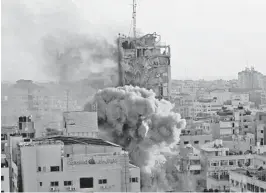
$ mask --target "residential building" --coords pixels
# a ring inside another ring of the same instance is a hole
[[[29,141],[20,142],[17,151],[17,156],[14,160],[15,165],[18,167],[18,182],[17,186],[19,191],[30,192],[39,192],[62,191],[66,192],[73,191],[80,192],[78,191],[100,192],[105,191],[114,192],[133,191],[140,192],[140,169],[137,167],[129,163],[129,157],[127,153],[122,150],[122,147],[104,140],[94,138],[71,136],[52,136],[54,137],[36,138]]]
[[[188,172],[194,175],[200,174],[201,172],[201,161],[200,163],[201,158],[200,155],[200,151],[193,147],[193,146],[189,144],[184,147],[185,148],[180,148],[180,157],[181,155],[180,170],[182,172]]]
[[[183,129],[185,130],[181,130],[180,139],[180,146],[181,148],[186,146],[186,145],[190,144],[194,146],[199,147],[204,144],[212,141],[212,134],[211,134],[207,132],[203,129]]]
[[[231,99],[231,92],[228,91],[228,89],[215,89],[210,91],[209,90],[211,98],[213,99],[215,98],[219,104],[223,104],[227,101]]]
[[[187,94],[180,94],[176,96],[175,97],[172,102],[175,104],[174,111],[180,113],[180,114],[182,118],[186,118],[191,117],[189,118],[194,118],[196,115],[194,107],[194,103],[195,97],[191,95]]]
[[[266,145],[266,139],[265,141],[266,137],[266,112],[258,112],[256,113],[255,130],[255,139],[257,143],[260,143],[260,145]]]
[[[241,92],[231,92],[231,98],[228,100],[237,101],[241,104],[249,102],[249,93]]]
[[[1,192],[10,192],[10,182],[9,167],[8,162],[6,158],[5,154],[1,154]]]
[[[207,164],[206,168],[207,168],[206,176],[207,178],[207,189],[217,189],[221,191],[227,191],[230,189],[229,172],[233,170],[236,170],[240,168],[258,168],[266,166],[266,156],[262,154],[254,154],[254,152],[248,151],[245,152],[241,151],[237,151],[238,149],[234,147],[228,147],[226,142],[223,142],[219,140],[214,140],[216,141],[203,145],[201,148],[203,158]]]
[[[266,170],[264,169],[236,169],[238,170],[231,171],[229,172],[230,178],[230,192],[265,192],[266,190]]]
[[[247,68],[243,71],[239,72],[238,75],[239,87],[242,88],[254,89],[255,88],[263,88],[263,84],[264,78],[263,74],[255,70],[254,67],[249,68],[251,69]]]
[[[199,100],[195,102],[194,101],[194,105],[195,113],[197,114],[201,113],[205,113],[211,115],[218,113],[216,112],[221,110],[223,105],[220,103],[215,99],[210,99],[206,100],[200,99],[202,100]]]

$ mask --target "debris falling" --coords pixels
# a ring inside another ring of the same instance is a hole
[[[97,102],[99,127],[101,132],[102,138],[109,140],[122,146],[127,150],[133,163],[141,168],[141,185],[142,191],[166,191],[170,189],[176,189],[178,185],[178,178],[175,165],[177,153],[173,150],[179,139],[180,130],[185,126],[185,120],[181,119],[180,115],[173,112],[171,112],[172,105],[167,101],[163,100],[160,101],[155,98],[155,92],[138,87],[128,86],[123,87],[113,88],[106,88],[99,91],[95,96],[95,101]],[[89,110],[90,104],[88,103],[84,109]]]

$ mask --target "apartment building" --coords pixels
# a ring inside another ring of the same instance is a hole
[[[73,191],[86,191],[93,192],[110,191],[114,192],[131,191],[140,192],[140,169],[137,167],[129,163],[129,158],[127,152],[124,152],[120,146],[100,139],[71,136],[54,136],[52,137],[38,138],[28,141],[20,142],[19,144],[17,158],[13,161],[19,169],[17,186],[19,191],[30,192],[39,192],[62,191],[66,192]]]
[[[220,103],[215,99],[210,99],[206,100],[200,99],[202,100],[199,100],[195,102],[194,101],[194,105],[195,113],[197,114],[201,113],[205,113],[210,115],[214,115],[215,114],[222,109],[222,104]]]
[[[212,99],[215,98],[219,104],[224,104],[226,101],[231,100],[231,95],[232,93],[227,90],[229,89],[216,89],[209,91],[209,92]]]
[[[263,88],[264,86],[263,84],[264,78],[263,74],[255,70],[254,67],[249,68],[251,69],[247,68],[245,70],[238,73],[238,79],[239,87],[242,88],[246,88],[250,89],[257,88]]]
[[[10,192],[10,184],[9,167],[8,162],[6,158],[6,155],[5,154],[1,154],[1,192]]]
[[[195,97],[191,95],[187,94],[180,94],[176,96],[175,97],[173,100],[174,105],[175,103],[174,111],[180,113],[181,117],[184,118],[190,117],[193,118],[196,116],[195,110],[193,105],[194,103]]]
[[[201,162],[200,151],[193,147],[193,146],[189,144],[180,149],[180,157],[181,155],[180,170],[182,172],[188,172],[194,175],[200,174],[201,172],[202,167],[201,166]]]
[[[255,125],[255,134],[256,142],[259,143],[261,144],[259,145],[266,145],[266,139],[265,141],[266,137],[266,112],[257,112],[255,116],[256,117],[255,120],[256,118]]]
[[[230,177],[230,192],[265,192],[266,190],[266,170],[262,168],[263,169],[239,169],[232,171],[229,172]]]
[[[236,151],[237,149],[226,146],[226,143],[219,140],[215,140],[217,141],[212,142],[201,147],[202,154],[207,164],[207,171],[206,175],[207,179],[207,188],[217,189],[221,191],[228,191],[230,188],[229,173],[230,171],[242,168],[256,168],[265,167],[266,163],[266,156],[262,154],[260,155],[248,152]]]
[[[193,145],[198,147],[204,144],[212,141],[212,134],[211,134],[207,132],[203,129],[183,129],[185,130],[181,130],[180,139],[180,147],[184,147],[189,144]]]

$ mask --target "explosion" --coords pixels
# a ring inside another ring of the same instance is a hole
[[[153,91],[147,90],[143,88],[128,86],[123,87],[113,88],[106,88],[97,92],[95,96],[95,102],[97,103],[99,127],[103,139],[109,140],[122,146],[129,152],[129,156],[133,163],[141,168],[141,185],[142,191],[166,191],[170,189],[177,190],[180,182],[175,165],[177,164],[176,157],[178,154],[174,148],[179,140],[180,130],[185,127],[185,120],[181,119],[180,115],[171,111],[173,107],[168,101],[156,99]],[[90,105],[89,103],[85,106],[84,111],[89,110]]]

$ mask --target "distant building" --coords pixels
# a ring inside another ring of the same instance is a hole
[[[189,144],[194,145],[192,146],[198,147],[202,145],[211,141],[212,141],[212,136],[211,134],[206,132],[202,129],[183,129],[185,130],[181,130],[180,139],[180,147],[184,147]]]
[[[255,135],[256,143],[259,143],[261,145],[266,145],[266,112],[259,112],[257,113],[256,113],[255,130]]]
[[[96,111],[92,112],[80,111],[73,111],[71,112],[64,112],[63,115],[63,129],[64,135],[69,136],[79,136],[86,137],[97,138],[98,136],[98,124],[97,113]]]
[[[264,78],[263,74],[257,71],[252,67],[250,68],[251,69],[247,68],[245,70],[238,73],[238,79],[239,87],[241,88],[256,89],[260,88],[263,89]]]
[[[218,103],[223,104],[227,101],[231,99],[231,92],[228,91],[228,89],[215,89],[208,92],[210,92],[210,96],[211,96],[213,100],[215,98],[216,99]]]

